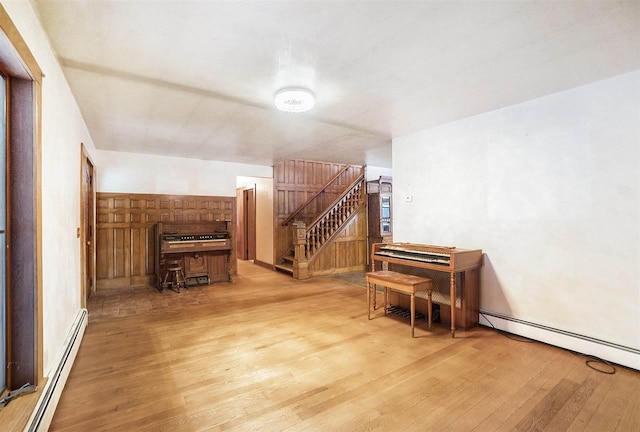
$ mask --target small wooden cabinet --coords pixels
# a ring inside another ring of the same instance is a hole
[[[381,176],[378,180],[368,181],[367,184],[368,210],[368,237],[369,251],[373,243],[388,243],[393,241],[392,193],[392,178],[387,176]]]

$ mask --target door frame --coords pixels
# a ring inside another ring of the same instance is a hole
[[[9,368],[7,368],[7,384],[10,389],[15,389],[27,382],[40,385],[44,382],[43,329],[42,228],[42,72],[27,45],[4,8],[0,4],[0,62],[11,82],[10,87],[9,131],[11,153],[8,157],[11,168],[11,184],[9,188],[11,215],[8,224],[10,234],[7,239],[7,249],[10,259],[7,271],[11,279],[7,315],[8,319],[7,330],[11,333],[8,337]],[[27,223],[19,227],[14,224],[14,218]]]
[[[95,186],[96,170],[95,165],[87,151],[85,145],[81,142],[80,187],[80,226],[77,234],[80,239],[81,273],[81,307],[86,308],[88,298],[96,293],[96,258],[95,235],[96,193]],[[88,185],[85,179],[84,172],[86,168],[89,170],[89,180]]]
[[[238,188],[236,191],[237,207],[237,224],[236,241],[237,255],[238,259],[256,261],[256,184],[249,187]]]

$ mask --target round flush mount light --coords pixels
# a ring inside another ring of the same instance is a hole
[[[287,112],[303,112],[308,111],[313,108],[315,101],[313,93],[307,89],[301,88],[285,88],[278,91],[275,95],[275,105],[279,110]]]

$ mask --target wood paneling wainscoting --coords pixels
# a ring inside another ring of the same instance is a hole
[[[235,239],[235,197],[110,193],[97,193],[97,214],[96,237],[97,259],[96,265],[97,289],[106,288],[116,288],[155,283],[155,259],[154,255],[156,247],[155,226],[156,222],[207,221],[229,221],[232,240]],[[237,274],[235,247],[231,257],[231,273]]]
[[[325,246],[312,261],[309,262],[309,272],[311,276],[320,276],[355,271],[362,271],[367,261],[368,252],[367,247],[367,231],[366,208],[363,207],[341,231],[333,241]]]

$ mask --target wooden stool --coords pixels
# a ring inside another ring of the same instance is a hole
[[[182,268],[179,260],[167,260],[166,263],[167,269],[163,281],[163,287],[168,286],[172,289],[179,293],[180,291],[180,287],[186,287],[186,282]]]
[[[431,296],[432,290],[432,281],[431,279],[390,271],[366,272],[368,312],[368,319],[371,319],[371,288],[374,292],[373,300],[375,309],[376,297],[376,284],[384,286],[384,297],[385,301],[384,306],[385,315],[387,314],[388,304],[388,289],[399,291],[410,295],[410,309],[411,331],[412,337],[414,337],[415,307],[415,296],[417,292],[426,292],[427,302],[427,312],[429,329],[431,329],[432,319],[432,300]]]

